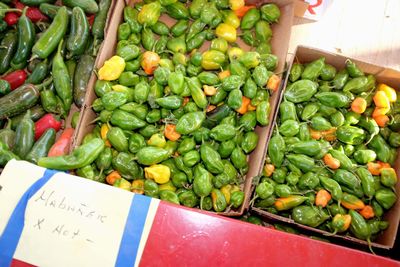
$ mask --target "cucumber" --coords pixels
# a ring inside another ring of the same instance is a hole
[[[34,85],[30,84],[25,84],[6,95],[0,98],[0,120],[17,115],[24,112],[31,107],[36,104],[39,99],[40,94],[38,89]]]
[[[74,7],[79,7],[83,9],[86,13],[90,13],[93,14],[98,12],[99,11],[98,4],[93,0],[63,0],[63,3],[65,6],[73,8]]]

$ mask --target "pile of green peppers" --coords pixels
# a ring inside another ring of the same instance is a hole
[[[17,124],[29,109],[32,118],[35,122],[47,113],[59,114],[64,118],[68,116],[73,102],[79,108],[83,105],[87,86],[101,42],[103,41],[108,11],[111,5],[111,0],[92,0],[72,1],[64,1],[62,6],[54,1],[14,1],[8,5],[1,3],[0,8],[6,10],[0,13],[2,20],[9,8],[21,9],[22,13],[14,13],[18,20],[14,23],[5,19],[8,25],[0,28],[0,86],[0,126],[3,127],[8,117]],[[24,85],[32,84],[40,90],[34,95],[26,93]],[[13,103],[7,103],[10,97]]]
[[[381,231],[388,227],[388,223],[382,219],[384,215],[395,203],[397,199],[395,188],[397,181],[396,173],[392,167],[396,158],[400,138],[399,129],[400,106],[399,95],[392,94],[390,108],[386,115],[392,119],[384,127],[380,127],[372,116],[377,108],[378,101],[375,97],[380,88],[387,88],[376,82],[374,75],[366,75],[356,64],[349,60],[345,61],[345,68],[339,71],[333,66],[326,62],[324,57],[305,64],[294,63],[289,74],[288,83],[281,102],[274,132],[269,142],[263,176],[256,187],[254,206],[267,212],[291,218],[296,222],[332,233],[351,234],[360,239],[370,241],[375,239]],[[361,97],[366,106],[359,112],[354,112],[353,100]],[[318,194],[320,190],[329,196],[325,203],[321,204]]]
[[[241,188],[249,168],[248,155],[256,148],[259,138],[254,127],[268,125],[270,91],[267,87],[268,80],[277,66],[277,57],[271,53],[271,38],[270,23],[278,21],[280,15],[278,6],[269,3],[264,11],[255,8],[240,20],[231,9],[228,0],[195,0],[190,3],[171,1],[159,1],[147,3],[137,3],[133,6],[125,6],[123,20],[118,29],[116,55],[108,60],[99,71],[100,79],[96,82],[94,90],[98,98],[92,103],[92,108],[98,115],[94,130],[85,136],[81,148],[94,140],[103,139],[105,147],[95,160],[84,166],[77,168],[76,173],[82,177],[108,183],[114,186],[181,205],[222,212],[238,209],[242,206],[245,196]],[[236,30],[239,26],[249,34],[257,34],[254,38],[246,39],[245,35],[240,37],[255,48],[251,51],[243,51],[236,43]],[[44,157],[39,165],[54,168],[64,168],[63,163]],[[160,19],[161,15],[168,16],[175,21],[170,27]],[[233,31],[225,32],[223,24],[229,24],[228,29]],[[197,49],[203,46],[206,50],[202,53]]]

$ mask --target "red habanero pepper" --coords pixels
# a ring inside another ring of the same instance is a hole
[[[52,128],[57,132],[60,130],[62,124],[60,120],[53,114],[50,113],[45,115],[42,118],[35,122],[35,140],[38,140],[47,129]]]
[[[69,153],[70,146],[72,141],[72,136],[74,132],[74,128],[66,128],[60,137],[50,149],[48,154],[48,158],[49,157],[63,156]]]
[[[27,73],[23,70],[16,70],[0,78],[10,83],[11,89],[12,90],[13,90],[24,84],[26,79],[27,79]]]

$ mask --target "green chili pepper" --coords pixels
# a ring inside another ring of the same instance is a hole
[[[66,156],[50,157],[43,157],[38,160],[38,165],[42,167],[53,169],[62,170],[70,170],[80,168],[84,166],[88,165],[95,161],[95,160],[104,148],[104,141],[98,138],[95,138],[83,145],[82,145],[74,150],[71,154]]]
[[[325,58],[322,57],[318,59],[314,61],[313,61],[307,65],[301,75],[301,78],[304,79],[315,81],[317,78],[321,73],[325,65]]]
[[[35,129],[34,123],[30,117],[30,111],[28,110],[24,116],[22,120],[18,125],[16,131],[15,140],[15,144],[13,148],[13,152],[19,157],[22,159],[24,159],[34,145],[34,127]]]
[[[63,41],[62,40],[59,44],[57,53],[53,59],[52,70],[53,80],[56,91],[58,95],[62,100],[64,106],[64,110],[68,113],[71,107],[72,101],[72,91],[69,73],[61,54],[61,50]]]
[[[350,231],[358,238],[365,240],[369,241],[370,243],[370,237],[371,233],[369,225],[367,223],[363,217],[357,212],[353,210],[349,210],[349,214],[351,217]]]
[[[358,66],[349,59],[347,59],[346,62],[346,69],[349,74],[352,78],[361,77],[359,76],[364,76],[364,74],[358,67]]]
[[[66,7],[63,7],[58,10],[57,14],[53,20],[53,21],[49,28],[43,33],[39,39],[35,44],[32,49],[32,53],[38,56],[43,59],[48,57],[57,47],[64,36],[66,32],[68,24],[68,13]],[[53,64],[54,66],[54,59]]]
[[[377,135],[373,137],[371,141],[368,145],[368,147],[372,149],[376,152],[377,158],[379,160],[383,162],[390,162],[391,160],[391,151],[389,146],[382,136],[378,135]]]
[[[351,189],[359,188],[361,185],[361,181],[352,173],[346,170],[338,169],[335,173],[333,177],[338,183],[348,187]]]
[[[297,185],[301,189],[314,189],[319,185],[320,181],[318,177],[315,173],[311,172],[307,172],[307,173],[301,176]]]
[[[26,6],[23,11],[22,16],[18,20],[18,27],[17,25],[18,33],[18,46],[13,58],[11,62],[11,66],[15,69],[20,69],[24,68],[27,64],[28,58],[31,52],[35,39],[35,29],[32,21],[26,16],[27,8]]]
[[[195,193],[191,190],[186,190],[186,189],[178,193],[179,200],[182,205],[192,208],[198,205],[198,199]]]
[[[244,168],[248,165],[247,160],[247,158],[242,149],[238,146],[232,151],[230,158],[235,168],[240,169]]]
[[[359,179],[361,180],[361,184],[363,189],[364,194],[371,199],[374,195],[375,194],[374,181],[372,174],[366,169],[362,168],[357,168],[356,171],[356,173]]]
[[[72,13],[71,23],[70,34],[66,43],[67,49],[71,52],[71,56],[75,56],[83,54],[86,48],[89,38],[90,26],[83,9],[77,6],[73,8]],[[130,33],[129,25],[127,25],[129,32]]]
[[[330,81],[334,79],[336,75],[337,70],[336,69],[336,68],[329,64],[325,64],[321,71],[320,76],[322,80],[326,81]]]
[[[275,4],[273,3],[270,3],[263,5],[260,10],[261,10],[261,18],[271,23],[277,22],[279,19],[281,14],[280,11],[279,7]]]
[[[340,162],[340,168],[343,169],[350,171],[353,170],[354,167],[352,162],[345,153],[334,149],[330,149],[329,152],[332,156]]]
[[[13,159],[20,160],[20,158],[15,154],[9,150],[8,146],[1,141],[0,142],[0,166],[4,167],[7,163],[9,161]]]
[[[389,187],[393,187],[396,185],[397,181],[397,176],[395,170],[392,168],[382,168],[381,171],[381,183],[385,186]],[[371,177],[372,179],[372,174]]]
[[[260,20],[261,16],[260,12],[258,9],[254,8],[252,9],[251,9],[242,17],[240,28],[243,30],[247,30],[253,28],[258,21]]]
[[[172,4],[165,7],[168,15],[173,18],[178,20],[185,19],[189,19],[189,12],[185,5],[184,4],[179,2],[176,2]]]
[[[284,152],[286,148],[285,143],[281,135],[279,134],[275,134],[270,140],[268,147],[268,156],[270,157],[271,161],[271,162],[275,167],[279,168],[283,162],[284,156]]]
[[[337,128],[336,134],[338,139],[346,144],[355,145],[361,144],[364,141],[365,137],[365,131],[359,128],[352,126],[341,126]],[[370,144],[372,147],[373,145],[371,144],[374,139],[373,138]]]
[[[14,31],[10,31],[5,34],[5,35],[0,42],[0,58],[2,58],[2,60],[0,63],[0,74],[2,74],[8,70],[10,65],[10,63],[13,57],[18,45],[18,36],[16,32]]]
[[[212,189],[212,175],[205,169],[199,165],[196,168],[197,171],[194,177],[193,184],[193,190],[197,196],[199,196],[201,200],[200,201],[200,208],[203,209],[203,204],[204,198],[208,196],[211,193]]]
[[[317,91],[318,86],[317,83],[307,80],[300,80],[293,83],[286,88],[284,95],[286,99],[294,103],[298,103],[308,101]]]
[[[153,165],[159,163],[164,160],[169,156],[169,151],[161,148],[149,146],[150,147],[144,147],[139,150],[136,155],[137,159],[137,160],[140,164],[147,165]]]
[[[383,188],[376,191],[375,198],[380,205],[385,209],[387,210],[391,208],[396,202],[397,198],[396,194],[390,189],[384,188]]]
[[[274,186],[271,184],[267,182],[263,182],[256,186],[256,192],[257,196],[261,198],[262,199],[266,199],[270,197],[274,192]]]
[[[241,146],[243,150],[246,154],[248,154],[253,151],[256,147],[258,142],[258,135],[254,132],[250,132],[246,133],[241,144]]]
[[[213,204],[213,209],[217,212],[221,212],[225,210],[227,206],[227,203],[225,198],[221,191],[217,189],[212,189],[211,193],[211,197]]]
[[[270,41],[272,36],[272,31],[270,26],[266,21],[260,20],[255,25],[255,29],[256,39],[258,43],[262,44]]]
[[[308,206],[298,206],[293,209],[292,213],[292,217],[295,222],[305,225],[313,227],[317,227],[327,220],[329,217],[329,215],[325,213],[325,211],[313,206],[312,207]]]
[[[296,109],[294,104],[291,102],[286,100],[282,102],[281,103],[279,107],[279,112],[281,122],[284,122],[288,120],[292,120],[296,121],[297,119]]]
[[[343,91],[346,92],[360,93],[364,91],[364,89],[368,83],[368,78],[364,76],[359,76],[361,77],[354,78],[348,81],[343,88]]]
[[[221,160],[221,158],[217,151],[216,151],[210,146],[206,144],[202,144],[200,148],[200,152],[202,161],[204,162],[207,168],[211,173],[218,174],[222,173],[224,169],[224,166]]]
[[[56,131],[52,128],[46,130],[33,146],[29,153],[26,155],[25,159],[35,164],[37,164],[37,162],[39,158],[47,156],[48,153],[51,147],[54,143],[56,138]]]
[[[139,47],[133,44],[129,44],[124,42],[125,41],[120,41],[117,46],[117,49],[116,54],[121,57],[126,61],[130,61],[138,57],[140,53],[140,51]]]
[[[128,140],[125,135],[122,129],[118,127],[112,127],[108,132],[107,134],[107,138],[113,147],[118,151],[127,151],[128,149]]]
[[[208,50],[202,54],[202,58],[201,65],[205,70],[211,70],[220,69],[222,64],[226,61],[226,57],[225,54],[220,51],[214,50]]]
[[[371,150],[357,150],[354,154],[354,156],[353,156],[357,163],[363,164],[367,164],[369,162],[375,161],[377,155],[376,155],[375,151]]]
[[[12,121],[10,120],[8,120],[7,126],[3,129],[0,130],[0,140],[3,144],[7,145],[8,149],[10,149],[10,150],[14,147],[15,141],[15,137],[16,133],[12,130],[11,125],[12,127]]]
[[[318,177],[323,187],[330,192],[333,199],[339,201],[342,199],[343,195],[343,193],[341,187],[338,182],[333,179],[327,177],[323,175]]]
[[[321,131],[323,131],[331,129],[332,127],[331,123],[328,120],[321,116],[313,116],[311,120],[311,127],[316,130]]]
[[[159,194],[159,188],[157,183],[150,179],[146,179],[144,183],[144,189],[145,195],[152,197],[153,197],[157,198]]]
[[[299,124],[297,121],[293,120],[285,120],[287,121],[283,122],[279,128],[279,131],[283,136],[290,137],[297,135],[299,131]]]
[[[379,218],[380,217],[384,214],[384,211],[382,207],[376,200],[372,200],[371,205],[373,209],[375,216]]]
[[[305,155],[297,154],[290,154],[286,155],[286,157],[290,162],[300,169],[305,172],[308,172],[312,170],[315,166],[315,164],[314,159],[309,157]]]

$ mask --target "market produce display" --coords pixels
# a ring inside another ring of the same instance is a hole
[[[24,159],[36,164],[40,157],[47,156],[50,149],[56,152],[52,155],[62,155],[68,152],[72,132],[71,128],[66,130],[67,134],[60,138],[60,142],[56,142],[56,135],[59,130],[66,128],[65,121],[68,116],[73,116],[71,126],[75,129],[79,114],[69,114],[73,105],[80,109],[84,101],[88,82],[91,75],[100,44],[103,40],[108,11],[111,5],[111,0],[59,1],[45,1],[19,0],[7,1],[2,0],[0,6],[0,126],[5,128],[0,130],[0,167],[4,166],[10,159]],[[69,136],[69,142],[65,144],[66,136]]]
[[[37,165],[53,169],[70,170],[75,169],[77,175],[137,193],[188,206],[219,212],[226,212],[240,207],[245,199],[241,186],[249,167],[247,156],[256,148],[259,137],[255,132],[255,126],[268,126],[270,109],[269,96],[279,90],[280,78],[274,71],[278,63],[277,57],[271,53],[270,41],[272,34],[270,24],[278,22],[280,15],[279,7],[274,4],[266,4],[259,9],[254,6],[245,6],[243,1],[218,0],[214,1],[198,0],[186,4],[172,0],[164,0],[125,6],[123,20],[118,29],[118,41],[115,55],[108,59],[98,71],[98,79],[94,89],[97,96],[91,106],[98,116],[94,130],[86,135],[81,145],[71,155],[56,158],[46,157],[40,159]]]
[[[338,70],[326,62],[324,57],[305,64],[294,63],[290,71],[288,85],[284,92],[274,133],[269,142],[264,174],[256,188],[254,206],[272,213],[292,218],[295,222],[336,234],[350,234],[369,243],[383,230],[388,227],[388,222],[382,219],[383,214],[394,205],[397,199],[396,193],[394,188],[397,182],[397,176],[393,167],[397,154],[396,148],[400,146],[399,121],[400,113],[397,91],[385,84],[376,82],[375,77],[364,73],[353,61],[347,60],[344,69]]]

